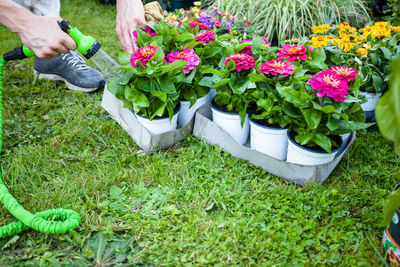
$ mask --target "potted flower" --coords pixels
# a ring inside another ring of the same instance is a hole
[[[342,142],[340,135],[352,132],[356,130],[365,128],[372,124],[364,124],[365,116],[360,104],[363,100],[363,95],[359,93],[360,78],[356,78],[357,72],[355,69],[339,66],[341,67],[334,67],[321,71],[314,75],[308,74],[297,78],[291,85],[285,86],[277,86],[277,89],[289,104],[285,108],[285,113],[292,118],[291,126],[288,136],[288,148],[287,161],[300,164],[309,165],[315,165],[327,163],[333,160]]]
[[[249,107],[253,99],[251,95],[256,87],[255,83],[251,82],[248,75],[255,72],[255,61],[253,57],[243,53],[236,53],[225,58],[223,62],[220,70],[211,69],[207,71],[214,74],[211,86],[216,89],[216,94],[211,103],[213,117],[213,121],[232,136],[239,144],[246,144],[249,133],[249,120],[248,115]],[[240,45],[235,48],[240,51],[244,46]]]
[[[256,101],[257,109],[251,116],[250,121],[250,147],[256,150],[281,160],[286,160],[288,139],[287,138],[288,127],[292,119],[283,111],[286,104],[285,100],[276,89],[276,84],[281,84],[290,83],[290,77],[295,69],[294,65],[288,62],[280,60],[271,60],[265,61],[263,58],[257,69],[260,74],[254,74],[249,77],[251,81],[257,82],[257,88],[252,95]]]
[[[182,82],[184,78],[184,71],[183,67],[187,65],[187,62],[182,60],[176,60],[172,62],[166,62],[163,49],[154,45],[149,45],[135,50],[133,54],[123,53],[119,55],[119,63],[121,64],[122,76],[111,81],[107,88],[111,93],[124,102],[124,107],[132,110],[136,115],[139,122],[152,134],[158,134],[176,129],[179,110],[179,93],[176,85]]]

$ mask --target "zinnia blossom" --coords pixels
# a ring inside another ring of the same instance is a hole
[[[211,43],[216,37],[216,33],[215,35],[214,31],[203,31],[198,34],[196,38],[196,42],[202,42],[203,44],[207,43]]]
[[[330,69],[334,72],[343,80],[348,81],[354,81],[355,77],[358,75],[358,71],[356,69],[347,67],[348,66],[334,66]]]
[[[362,47],[361,47],[357,49],[356,52],[358,54],[366,56],[368,55],[368,50],[366,48]]]
[[[195,29],[193,28],[199,27],[199,29],[204,30],[209,30],[210,28],[209,26],[204,23],[201,23],[197,21],[191,21],[188,23],[190,27],[190,29]]]
[[[319,33],[323,34],[324,33],[329,29],[332,27],[328,24],[321,24],[323,25],[316,26],[312,26],[312,30],[314,34],[318,34]]]
[[[144,66],[151,60],[151,58],[156,52],[158,48],[157,46],[148,46],[140,48],[136,50],[135,50],[131,56],[130,61],[132,66],[134,67],[138,66],[139,62]]]
[[[187,74],[192,70],[198,65],[199,65],[200,60],[198,55],[194,54],[194,49],[183,49],[183,51],[179,51],[170,53],[167,56],[168,61],[171,63],[177,60],[182,60],[188,62],[183,68],[184,69],[184,73]]]
[[[323,97],[326,95],[332,98],[337,102],[339,101],[342,102],[345,100],[345,96],[348,95],[348,85],[347,81],[343,79],[333,71],[330,69],[321,72],[317,74],[312,76],[308,82],[311,86],[313,90],[318,91],[317,94],[318,97]]]
[[[303,45],[291,45],[285,44],[278,50],[282,52],[277,53],[278,57],[278,59],[285,59],[287,58],[289,62],[293,62],[298,59],[305,61],[307,58],[307,54],[306,56],[307,51],[306,47]]]
[[[292,74],[295,67],[295,66],[287,62],[279,60],[272,60],[261,64],[261,66],[259,70],[260,73],[276,75],[279,74],[285,77]]]
[[[254,55],[253,54],[251,48],[251,46],[249,45],[242,49],[242,52],[250,56]],[[250,42],[252,42],[252,40],[242,40],[241,43]]]
[[[234,61],[236,66],[235,71],[240,71],[243,69],[251,69],[255,67],[255,61],[252,57],[248,55],[243,53],[239,54],[236,53],[231,56],[226,58],[224,62],[224,65],[227,65],[230,60],[232,60]]]

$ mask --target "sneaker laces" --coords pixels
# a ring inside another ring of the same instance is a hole
[[[63,55],[62,58],[64,60],[70,65],[78,70],[89,70],[90,68],[86,63],[79,55],[76,51],[70,51],[70,53],[66,54]]]

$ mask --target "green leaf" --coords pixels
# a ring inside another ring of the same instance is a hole
[[[392,65],[392,69],[393,71],[389,83],[389,89],[379,100],[376,107],[375,114],[377,123],[380,130],[383,136],[395,143],[395,150],[398,155],[400,155],[400,57]]]
[[[380,92],[384,89],[382,88],[383,86],[383,82],[381,77],[377,75],[372,75],[373,83],[373,87],[374,87],[376,92]]]
[[[229,83],[230,81],[230,79],[229,78],[225,78],[220,80],[214,84],[213,85],[212,87],[215,89],[219,87],[223,86]]]
[[[159,46],[155,53],[151,58],[151,60],[154,60],[158,62],[159,63],[163,62],[164,58],[164,52]]]
[[[196,69],[192,70],[189,74],[190,75],[185,76],[185,77],[182,81],[183,83],[192,84],[193,79],[196,73]]]
[[[232,73],[231,78],[230,78],[228,83],[232,90],[235,94],[242,94],[249,86],[250,81],[248,76],[247,75],[243,76],[236,75]],[[224,80],[226,79],[223,79],[220,81]]]
[[[133,104],[137,105],[139,107],[149,107],[149,102],[146,96],[142,93],[137,93],[139,94],[135,94],[135,96],[133,100],[132,99]]]
[[[320,133],[316,133],[312,141],[316,144],[322,148],[327,152],[330,153],[332,148],[332,143],[329,137]]]
[[[119,99],[122,100],[124,96],[125,86],[120,84],[119,85],[118,79],[113,79],[107,86],[107,90],[108,90]]]
[[[214,82],[214,78],[212,77],[203,77],[198,83],[198,85],[202,86],[211,87],[213,86]]]
[[[234,50],[235,52],[239,52],[243,50],[245,48],[252,45],[252,42],[244,42],[246,43],[242,43],[238,45],[234,46]]]
[[[130,62],[131,54],[127,52],[120,52],[118,55],[118,61],[120,65],[125,65],[130,64]]]
[[[119,84],[123,85],[127,85],[130,81],[134,74],[131,72],[126,72],[126,73],[121,76],[121,77],[117,79]]]
[[[396,211],[400,206],[400,190],[396,190],[395,192],[391,194],[387,200],[385,200],[384,207],[383,206],[384,220],[384,224],[387,225],[389,224]]]
[[[299,91],[297,91],[290,86],[282,86],[279,82],[277,85],[276,83],[276,88],[280,95],[287,101],[293,104],[294,106],[299,107],[303,106],[304,102],[302,101],[301,100],[301,95]]]
[[[162,117],[164,115],[165,109],[167,105],[167,103],[159,103],[161,104],[157,107],[156,108],[152,115],[150,117],[151,121],[154,117],[159,116],[157,117]]]
[[[249,78],[251,82],[266,82],[270,80],[263,74],[260,74],[252,73],[250,75],[249,73]]]
[[[317,103],[313,101],[312,100],[313,107],[316,109],[321,111],[325,113],[335,113],[336,111],[335,107],[332,105],[330,105],[322,106]]]
[[[188,63],[185,61],[181,60],[177,60],[175,61],[167,64],[162,67],[161,68],[161,74],[165,74],[165,73],[174,71],[175,70],[181,68],[183,73],[183,67]]]
[[[309,128],[312,129],[316,129],[318,126],[320,122],[322,117],[322,113],[318,111],[310,109],[300,109],[306,121]]]
[[[383,53],[385,58],[389,60],[391,60],[393,55],[392,53],[388,48],[384,47],[380,47],[380,48]]]
[[[177,41],[181,42],[185,42],[189,40],[194,40],[194,35],[192,33],[186,32],[187,33],[183,33],[179,35],[176,39],[177,39]]]
[[[151,91],[150,94],[154,97],[158,98],[160,100],[165,103],[167,102],[167,94],[165,92],[157,91]]]
[[[325,66],[326,55],[323,49],[319,48],[314,50],[311,56],[312,56],[312,59],[309,61],[308,61],[311,66],[323,69],[326,65]]]

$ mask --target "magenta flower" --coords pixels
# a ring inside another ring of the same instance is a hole
[[[260,73],[276,75],[279,74],[285,77],[292,74],[295,67],[295,66],[287,62],[279,60],[272,60],[261,64],[261,66],[259,70]]]
[[[216,34],[212,31],[203,31],[198,34],[196,38],[196,42],[202,42],[203,44],[207,43],[211,43],[216,38]]]
[[[345,96],[348,95],[348,83],[333,71],[330,69],[326,70],[321,72],[317,74],[312,76],[308,82],[312,87],[313,90],[318,91],[317,94],[318,97],[322,97],[326,95],[332,98],[336,101],[344,102]]]
[[[130,61],[132,66],[135,67],[139,64],[139,61],[144,67],[151,59],[151,58],[156,52],[158,48],[157,46],[148,46],[140,48],[136,50],[135,50],[131,56]]]
[[[182,60],[188,62],[183,68],[184,69],[184,73],[187,74],[192,70],[198,65],[199,65],[200,60],[198,55],[194,54],[194,49],[183,49],[183,51],[179,51],[170,53],[167,56],[168,61],[171,63],[177,60]]]
[[[353,81],[358,74],[358,71],[355,69],[344,66],[335,66],[330,69],[337,74],[342,80],[349,81]]]
[[[252,49],[251,51],[251,46],[249,45],[242,49],[242,52],[250,56],[253,56]],[[242,40],[241,43],[250,42],[252,42],[252,40]]]
[[[271,46],[271,44],[266,38],[262,38],[264,41],[266,45]]]
[[[191,21],[188,23],[190,27],[190,29],[195,29],[193,28],[199,27],[200,30],[209,30],[210,28],[207,24],[198,22],[199,21]]]
[[[146,31],[144,32],[150,36],[150,37],[157,36],[157,32],[156,34],[149,26],[146,26],[144,31]],[[138,39],[138,35],[136,30],[134,30],[133,33],[132,33],[136,40]],[[137,41],[136,42],[137,44]]]
[[[224,62],[224,65],[227,65],[230,60],[232,60],[235,62],[236,66],[235,70],[239,72],[240,71],[243,69],[251,69],[255,67],[255,60],[250,56],[244,53],[238,54],[236,53],[231,56],[226,58]]]
[[[307,59],[307,54],[306,56],[307,50],[304,46],[305,45],[289,45],[285,44],[278,50],[282,52],[277,53],[278,57],[278,59],[285,59],[287,58],[289,62],[293,62],[299,58],[304,61],[305,60]]]

